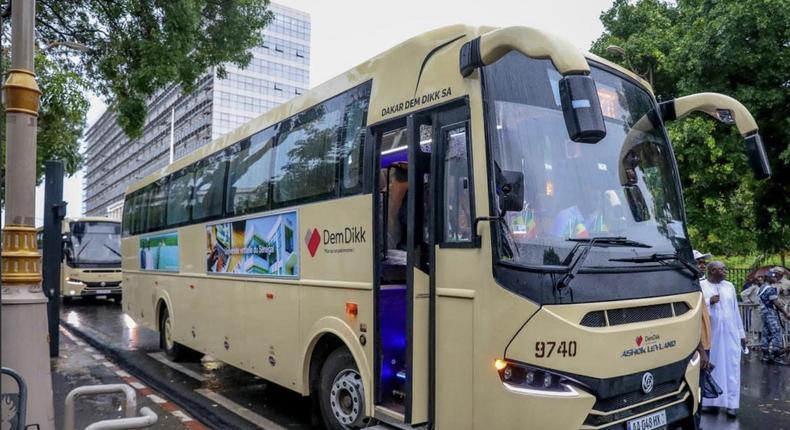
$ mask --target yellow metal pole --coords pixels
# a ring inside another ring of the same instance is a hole
[[[35,230],[36,138],[39,103],[41,92],[36,82],[33,61],[35,0],[12,0],[12,67],[3,86],[6,118],[6,152],[5,219],[0,257],[2,264],[2,366],[12,368],[22,375],[28,386],[27,424],[38,424],[42,430],[54,429],[53,401],[49,355],[46,305],[47,301],[41,287],[41,257],[37,250]]]

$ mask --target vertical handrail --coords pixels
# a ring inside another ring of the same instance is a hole
[[[24,429],[26,426],[26,417],[27,395],[27,387],[25,382],[21,375],[12,369],[4,367],[0,368],[0,374],[4,374],[9,376],[14,379],[18,386],[19,392],[18,391],[19,400],[17,406],[17,429]]]

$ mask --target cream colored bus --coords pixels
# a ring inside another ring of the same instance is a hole
[[[65,303],[75,298],[112,298],[117,302],[121,302],[121,225],[120,221],[104,217],[82,217],[80,218],[67,218],[62,221],[61,235],[63,243],[63,251],[61,267],[61,297]],[[43,229],[38,228],[39,250],[43,244]]]
[[[161,333],[161,344],[174,359],[196,350],[315,399],[316,411],[329,429],[347,429],[382,423],[406,427],[426,425],[441,429],[612,429],[693,428],[697,408],[701,293],[691,256],[677,167],[663,123],[699,110],[740,127],[759,177],[770,175],[753,118],[737,101],[717,94],[694,95],[658,105],[648,83],[632,73],[593,55],[581,53],[563,40],[526,27],[495,28],[453,25],[415,37],[278,107],[128,188],[123,221],[124,311],[135,320]]]

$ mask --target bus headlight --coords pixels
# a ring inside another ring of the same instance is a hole
[[[501,380],[507,389],[514,392],[525,394],[533,394],[563,396],[574,396],[578,394],[565,377],[548,371],[527,365],[504,360],[496,360],[495,365]]]
[[[83,282],[69,278],[68,276],[65,280],[66,280],[66,283],[70,285],[81,286],[83,285]]]

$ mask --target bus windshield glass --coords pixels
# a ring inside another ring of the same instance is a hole
[[[523,211],[507,212],[503,223],[497,223],[496,243],[500,260],[521,266],[568,266],[573,259],[573,246],[599,237],[628,238],[591,249],[584,266],[604,267],[634,264],[616,260],[643,257],[655,254],[690,255],[671,147],[655,114],[656,104],[650,94],[632,82],[599,68],[592,67],[591,75],[595,80],[607,130],[605,138],[595,144],[575,143],[568,136],[560,104],[559,83],[561,77],[549,60],[538,60],[513,52],[485,69],[485,89],[488,102],[489,142],[497,190],[502,190],[504,178],[519,178],[523,174]],[[493,197],[496,208],[501,197],[498,193]]]
[[[70,223],[70,257],[72,262],[77,265],[111,265],[120,266],[121,262],[120,241],[120,223],[96,221],[79,221]]]

